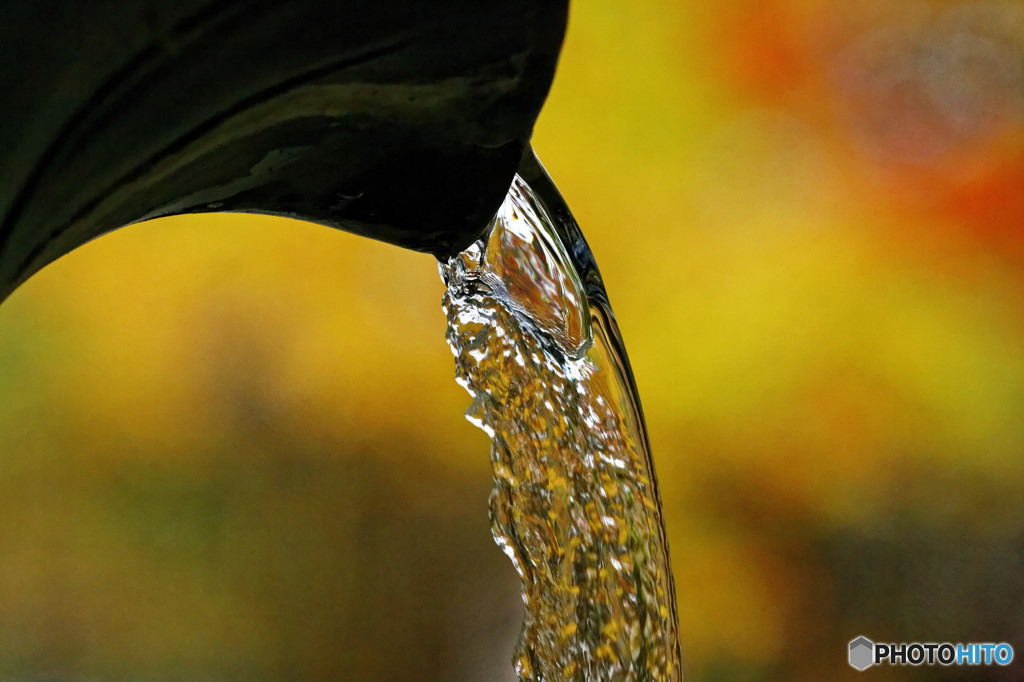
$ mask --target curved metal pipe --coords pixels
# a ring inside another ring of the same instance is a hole
[[[567,0],[150,0],[97,0],[87,3],[34,0],[8,0],[0,11],[0,301],[43,266],[96,236],[134,222],[171,214],[232,211],[277,214],[324,224],[440,256],[459,251],[479,236],[505,195],[549,87],[565,29]]]

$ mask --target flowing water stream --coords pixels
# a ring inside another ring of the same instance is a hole
[[[520,574],[527,614],[513,661],[521,681],[576,681],[681,680],[674,594],[659,498],[643,417],[628,362],[596,265],[583,237],[547,175],[537,163],[527,180],[517,175],[486,237],[439,266],[447,288],[444,298],[448,341],[456,359],[456,378],[474,398],[466,417],[491,437],[494,480],[490,511],[494,537]]]

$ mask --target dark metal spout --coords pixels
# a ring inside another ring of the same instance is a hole
[[[550,85],[565,28],[567,0],[145,0],[98,0],[86,3],[10,0],[0,10],[0,291],[0,301],[38,269],[94,237],[127,224],[170,214],[225,211],[277,214],[320,223],[443,257],[477,239],[505,195]]]

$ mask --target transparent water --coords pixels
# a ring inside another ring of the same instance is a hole
[[[448,323],[447,339],[456,359],[456,378],[474,398],[466,416],[491,436],[494,479],[490,512],[494,537],[520,574],[527,615],[513,661],[521,681],[589,680],[681,680],[674,595],[659,497],[640,406],[617,327],[590,251],[564,205],[551,206],[518,175],[487,236],[439,267],[447,288],[443,301]],[[561,202],[549,179],[540,171],[548,203]]]

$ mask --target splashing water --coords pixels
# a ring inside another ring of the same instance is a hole
[[[643,419],[625,353],[592,256],[567,210],[557,212],[557,223],[539,195],[518,175],[487,236],[439,266],[447,288],[444,300],[449,342],[456,359],[456,378],[474,398],[466,417],[491,436],[495,486],[490,499],[493,535],[521,576],[527,615],[513,661],[521,681],[681,680],[674,595],[658,495]],[[541,170],[541,183],[560,197]]]

